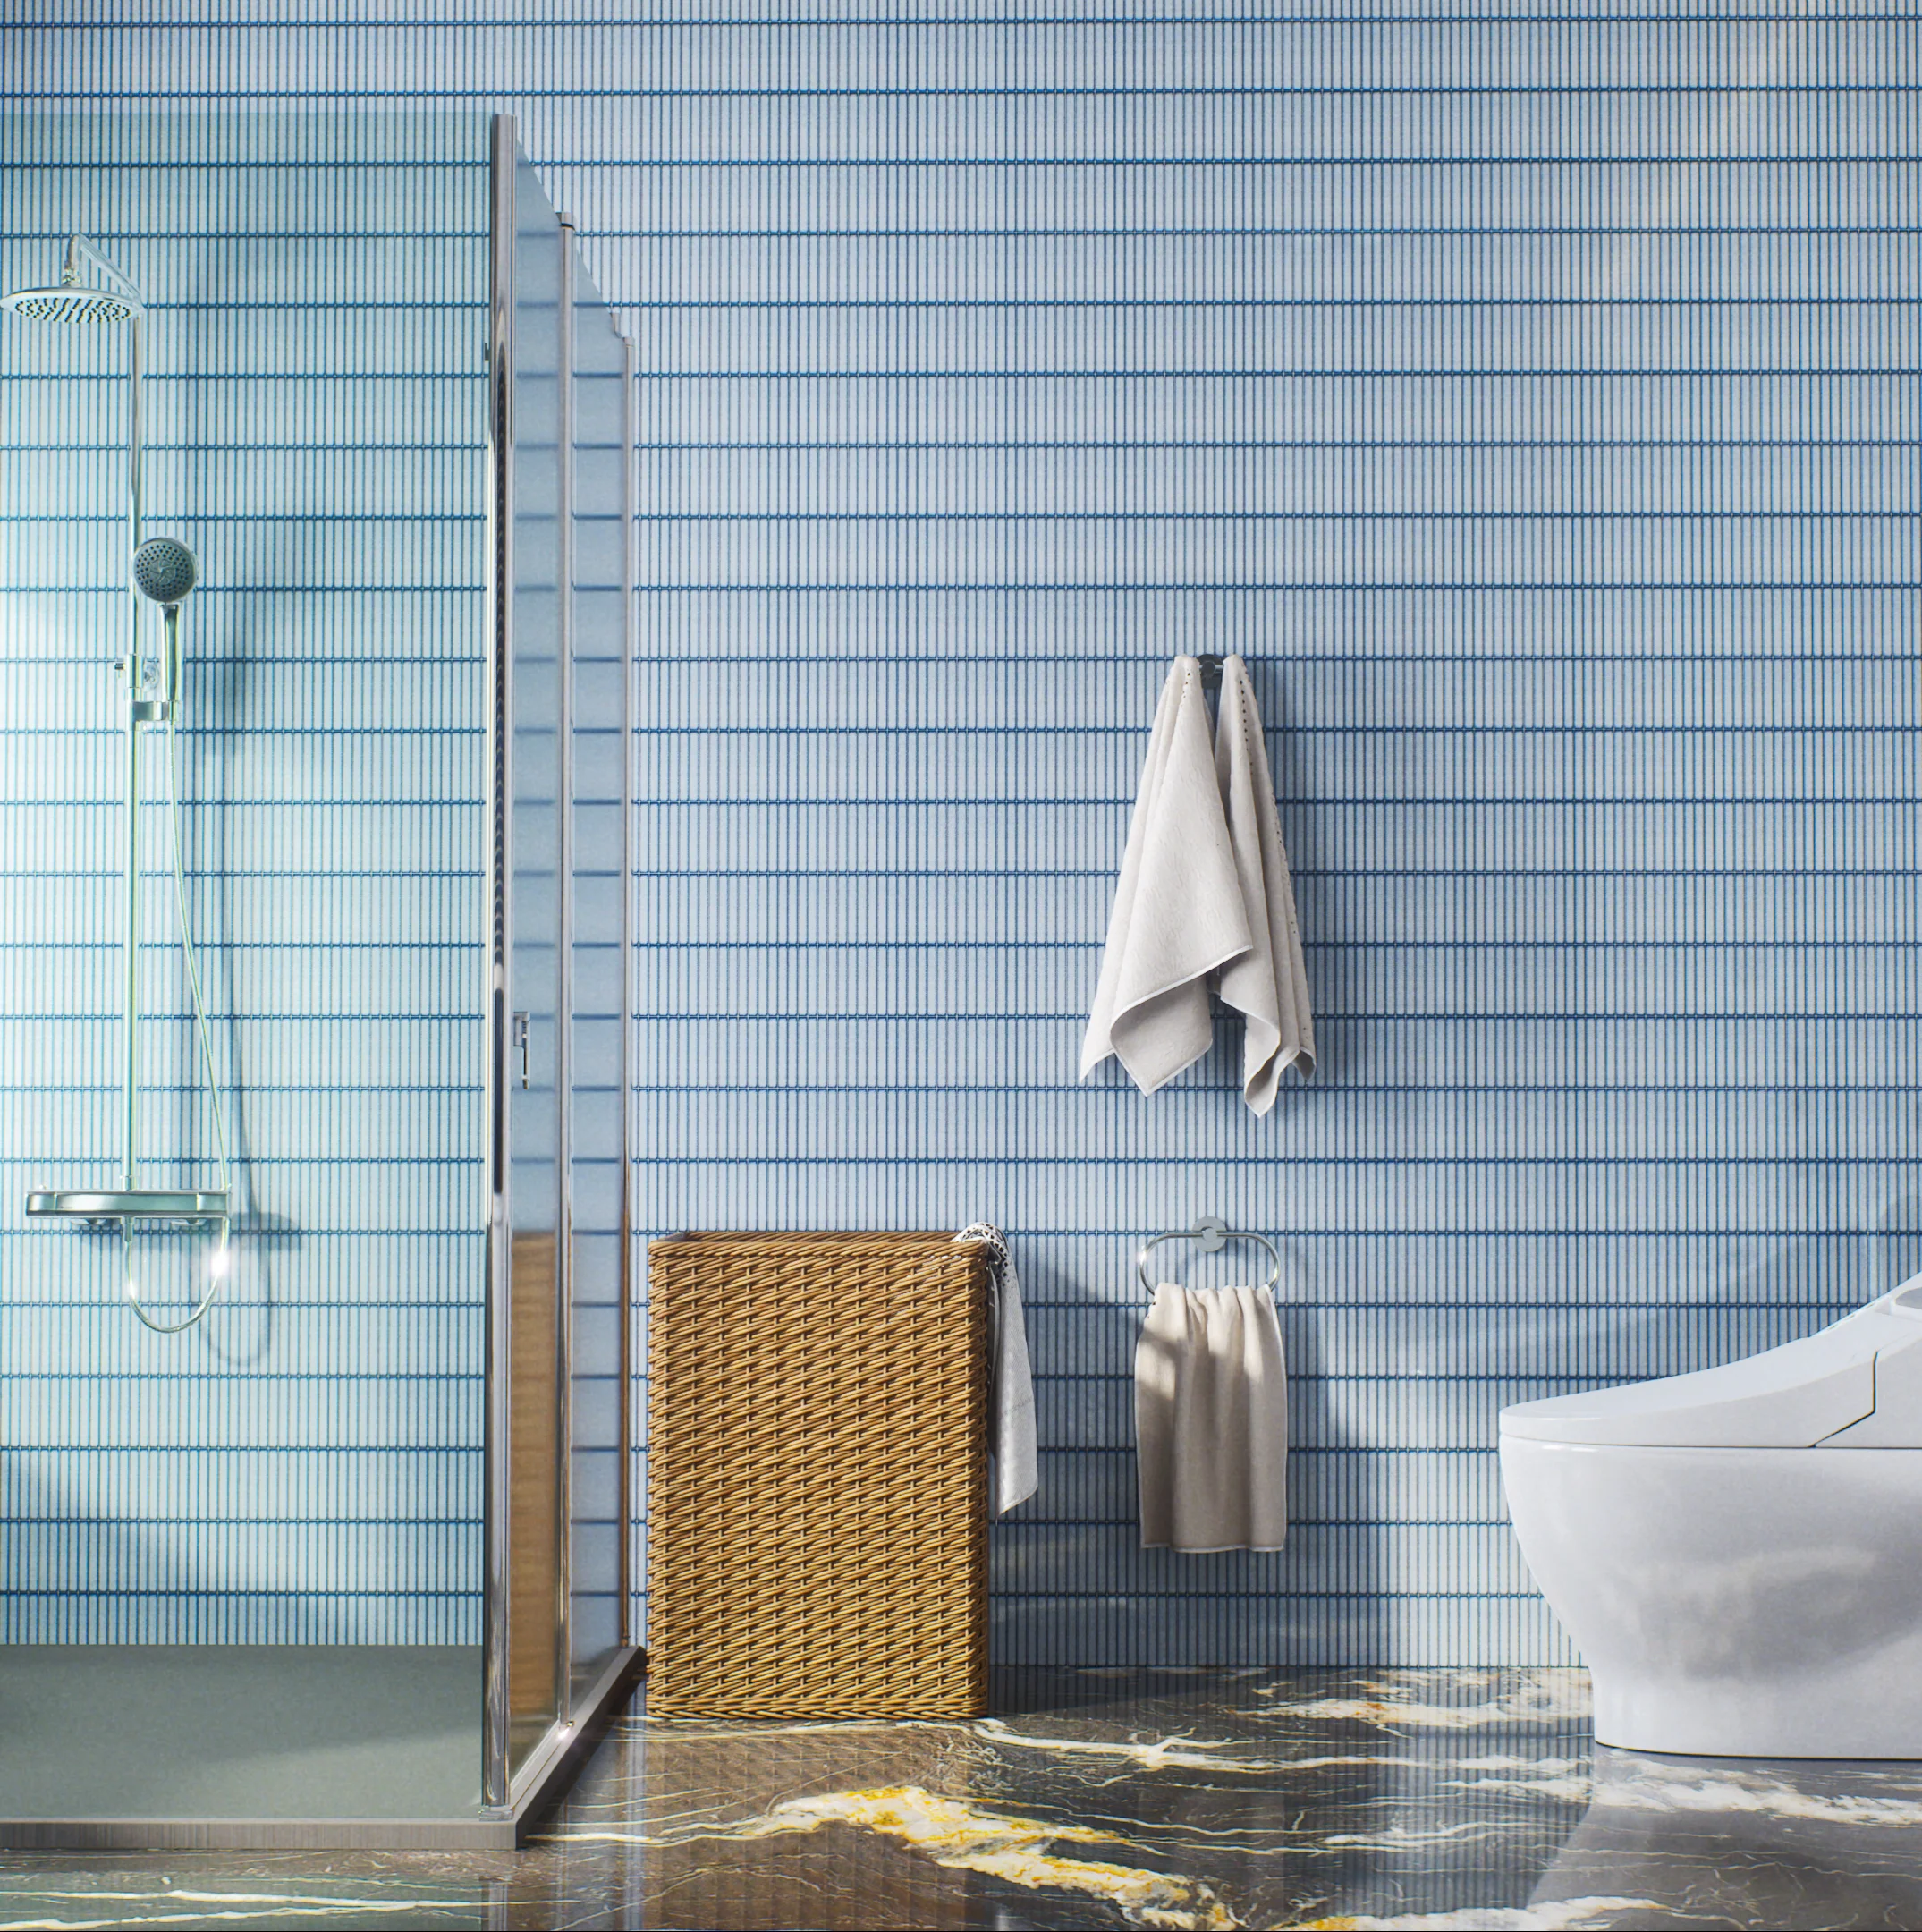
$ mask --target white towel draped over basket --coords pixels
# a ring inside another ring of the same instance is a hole
[[[998,1517],[1035,1494],[1038,1481],[1036,1413],[1020,1285],[1010,1248],[1000,1228],[977,1221],[959,1232],[956,1241],[979,1241],[986,1249],[991,1302],[989,1354],[989,1515]]]

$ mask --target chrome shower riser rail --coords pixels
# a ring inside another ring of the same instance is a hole
[[[131,1191],[137,1187],[137,985],[141,719],[140,595],[130,576],[127,651],[123,664],[125,716],[125,840],[123,891],[123,1187]],[[140,317],[130,323],[129,420],[129,558],[137,553],[142,539],[142,340]]]
[[[180,604],[195,585],[196,562],[185,545],[168,538],[143,546],[143,292],[80,234],[72,235],[59,289],[15,291],[0,296],[0,305],[35,320],[76,325],[125,324],[128,329],[127,528],[131,564],[126,650],[116,668],[125,743],[120,1066],[122,1151],[119,1190],[38,1190],[27,1198],[28,1216],[64,1217],[93,1231],[118,1229],[125,1253],[123,1293],[140,1321],[157,1333],[178,1333],[204,1316],[231,1267],[231,1174],[219,1095],[189,913],[183,865],[179,770]],[[138,982],[142,730],[164,724],[174,881],[182,949],[207,1079],[221,1186],[215,1191],[139,1187]],[[136,1228],[157,1221],[174,1230],[212,1227],[218,1234],[206,1286],[181,1322],[158,1322],[143,1306],[131,1260]],[[148,667],[140,651],[143,597],[163,606],[166,630],[159,694],[148,695]],[[79,282],[80,258],[93,262],[122,292],[110,297]]]

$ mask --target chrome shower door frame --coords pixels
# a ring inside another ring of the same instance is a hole
[[[562,245],[561,350],[557,360],[558,646],[560,656],[557,794],[560,849],[556,907],[559,987],[555,1035],[558,1191],[552,1344],[560,1428],[555,1453],[554,1620],[555,1712],[545,1733],[516,1763],[513,1754],[512,1629],[515,1318],[510,1191],[515,906],[513,889],[516,434],[516,135],[512,117],[497,114],[492,121],[488,337],[487,630],[485,672],[485,1149],[484,1241],[487,1316],[485,1422],[483,1818],[519,1825],[571,1778],[605,1716],[628,1689],[639,1658],[622,1620],[623,1642],[597,1676],[575,1693],[571,1682],[571,1475],[572,1465],[570,1124],[572,1009],[566,973],[572,931],[573,571],[572,227],[555,215]],[[629,1284],[625,1072],[622,1066],[620,1466],[624,1478],[632,1451],[625,1390]],[[631,669],[631,415],[624,412],[622,580],[627,668]],[[620,1534],[623,1559],[630,1534],[623,1480]],[[629,903],[626,834],[622,832],[623,907]],[[631,928],[622,933],[624,1010]]]
[[[485,1186],[486,1348],[485,1352],[484,1694],[482,1797],[484,1816],[509,1817],[508,1585],[511,1556],[504,1460],[510,1450],[511,1309],[508,1275],[506,1116],[509,1050],[507,884],[511,739],[508,706],[512,635],[513,457],[512,386],[514,231],[512,215],[513,124],[498,115],[492,121],[490,143],[487,462],[487,635],[485,657],[485,836],[487,866],[484,1097],[487,1137]]]

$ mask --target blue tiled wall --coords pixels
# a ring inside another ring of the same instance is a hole
[[[1490,1450],[1503,1400],[1715,1361],[1803,1333],[1918,1261],[1915,797],[1917,36],[1901,13],[1104,9],[1093,13],[512,8],[484,0],[428,14],[321,4],[284,29],[217,4],[10,35],[15,84],[53,98],[248,94],[506,107],[639,347],[641,658],[637,1204],[642,1226],[1003,1224],[1025,1267],[1041,1392],[1043,1492],[995,1538],[997,1654],[1006,1661],[1504,1660],[1566,1654],[1509,1545]],[[1317,1002],[1324,1072],[1258,1123],[1239,1106],[1225,1053],[1152,1103],[1074,1064],[1149,712],[1172,648],[1243,650],[1265,705]],[[1126,1367],[1142,1298],[1129,1265],[1138,1238],[1209,1211],[1275,1235],[1295,1385],[1294,1533],[1281,1556],[1181,1558],[1134,1548]]]

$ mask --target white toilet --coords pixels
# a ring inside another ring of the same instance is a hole
[[[1580,1647],[1593,1679],[1597,1741],[1641,1751],[1724,1756],[1922,1758],[1922,1275],[1804,1340],[1706,1371],[1510,1406],[1500,1414],[1501,1469],[1516,1535],[1539,1588]]]

